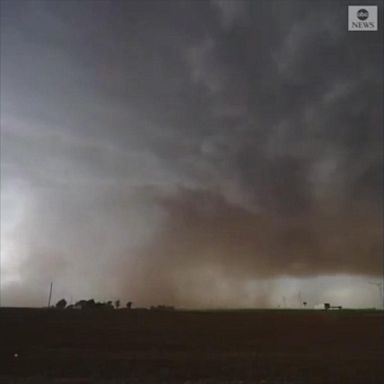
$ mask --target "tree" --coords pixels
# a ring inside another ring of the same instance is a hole
[[[132,302],[130,301],[128,301],[126,305],[127,309],[131,309],[132,307]]]
[[[120,300],[116,300],[115,303],[115,308],[118,309],[119,309],[120,305]]]
[[[65,308],[67,304],[67,302],[64,298],[60,300],[56,303],[56,308],[61,309],[65,309]]]

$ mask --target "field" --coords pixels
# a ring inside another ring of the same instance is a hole
[[[205,384],[222,383],[305,384],[309,383],[366,384],[384,383],[384,314],[379,311],[347,311],[252,310],[234,311],[195,311],[97,310],[73,310],[23,309],[1,308],[0,313],[0,383],[171,383]]]

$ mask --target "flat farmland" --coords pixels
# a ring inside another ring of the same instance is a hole
[[[1,308],[0,313],[0,383],[9,383],[194,383],[241,383],[286,384],[323,383],[378,384],[384,382],[384,313],[380,311],[336,311],[266,310],[209,311],[89,310],[68,310]]]

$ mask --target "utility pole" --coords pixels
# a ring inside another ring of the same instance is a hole
[[[53,282],[51,282],[50,285],[49,295],[48,302],[48,308],[50,307],[52,294]]]

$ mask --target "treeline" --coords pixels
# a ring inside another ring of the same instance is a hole
[[[120,300],[103,302],[98,302],[93,299],[85,300],[80,300],[73,304],[68,305],[67,301],[65,299],[61,299],[56,303],[55,308],[64,310],[65,309],[108,309],[112,310],[115,309],[119,309],[121,306]],[[132,302],[128,301],[125,306],[128,310],[132,308]]]
[[[74,309],[78,310],[97,309],[113,310],[122,308],[121,305],[120,300],[102,302],[98,302],[93,299],[85,300],[80,300],[73,304],[68,304],[65,299],[61,299],[56,303],[55,308],[61,310],[67,310]],[[158,305],[156,306],[152,306],[148,308],[134,308],[137,309],[143,310],[162,311],[173,311],[176,309],[172,306],[164,305]],[[125,309],[132,309],[132,302],[128,301],[125,305]]]

